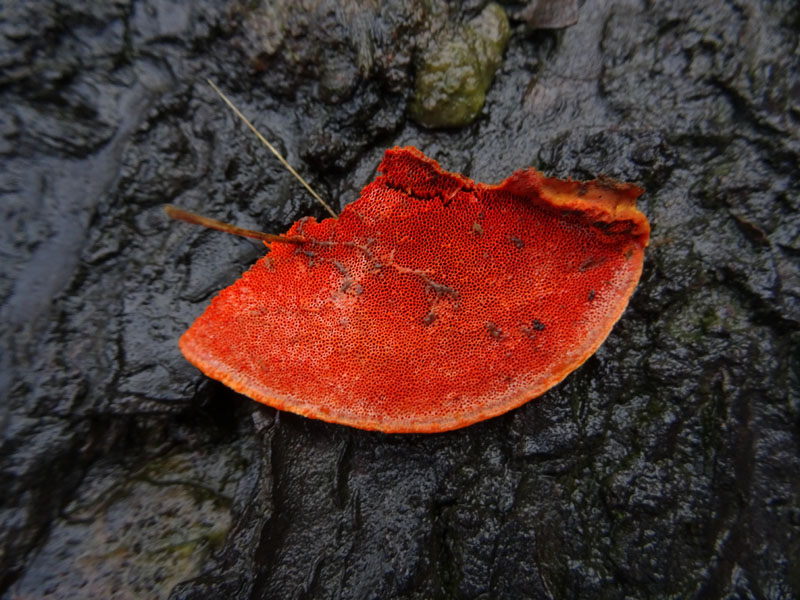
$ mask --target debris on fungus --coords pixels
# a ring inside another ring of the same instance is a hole
[[[453,34],[435,42],[425,53],[418,68],[415,85],[415,94],[410,106],[410,114],[415,121],[427,127],[456,127],[468,124],[478,115],[484,103],[486,93],[501,62],[503,52],[510,36],[509,23],[503,8],[492,2],[474,19]]]
[[[234,284],[221,292],[179,341],[184,355],[207,375],[260,402],[306,416],[360,428],[393,432],[438,432],[459,428],[509,411],[550,389],[594,353],[621,315],[639,279],[650,225],[634,204],[642,189],[606,179],[584,182],[548,178],[534,169],[520,170],[498,185],[485,185],[446,171],[413,147],[387,149],[378,176],[336,219],[301,218],[278,240],[266,243],[271,250]]]

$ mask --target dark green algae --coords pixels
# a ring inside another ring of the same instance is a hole
[[[416,71],[414,96],[409,106],[409,114],[418,123],[427,127],[457,127],[468,125],[477,117],[484,105],[486,94],[496,71],[501,63],[503,54],[510,35],[509,23],[503,8],[497,4],[491,3],[476,17],[467,23],[437,37],[423,53]]]
[[[340,597],[455,598],[793,597],[800,595],[800,447],[800,311],[797,60],[799,12],[794,2],[583,3],[577,25],[559,32],[531,32],[521,16],[525,3],[504,2],[512,33],[479,115],[470,125],[444,130],[421,128],[407,118],[415,90],[416,65],[439,33],[463,28],[484,11],[487,3],[331,2],[230,4],[204,1],[183,5],[156,3],[9,3],[0,26],[2,49],[0,124],[2,236],[0,383],[6,399],[0,417],[0,597],[72,598],[76,589],[89,596],[204,598]],[[165,222],[160,205],[171,202],[249,227],[282,232],[300,216],[325,214],[229,114],[203,80],[214,79],[323,195],[342,207],[371,179],[385,147],[412,143],[450,169],[492,183],[529,164],[560,177],[591,178],[599,174],[639,183],[648,190],[639,203],[654,226],[643,277],[628,309],[599,352],[555,389],[509,414],[459,431],[429,436],[384,436],[274,412],[209,381],[183,360],[175,341],[218,290],[231,282],[264,251],[256,244]]]

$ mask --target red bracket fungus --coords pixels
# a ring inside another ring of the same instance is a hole
[[[640,277],[650,224],[634,204],[642,189],[606,179],[584,182],[548,178],[534,169],[520,170],[498,185],[485,185],[446,171],[413,147],[387,149],[378,176],[336,219],[301,218],[285,235],[264,243],[271,249],[240,280],[219,294],[179,341],[185,357],[209,376],[262,403],[301,415],[360,428],[388,432],[439,432],[459,428],[506,412],[549,390],[596,351],[623,312]]]

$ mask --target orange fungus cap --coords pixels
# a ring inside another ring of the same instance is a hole
[[[388,149],[379,170],[383,173],[363,189],[360,199],[344,208],[338,219],[300,219],[286,234],[304,237],[302,244],[278,243],[233,285],[222,291],[179,341],[184,355],[205,374],[262,403],[313,418],[384,432],[438,432],[459,428],[506,412],[549,390],[596,351],[623,312],[640,277],[650,224],[634,204],[642,189],[606,179],[584,182],[547,178],[534,169],[520,170],[498,185],[485,185],[446,171],[413,147]]]

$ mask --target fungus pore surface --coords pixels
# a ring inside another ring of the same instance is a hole
[[[234,284],[221,292],[179,341],[184,355],[207,375],[260,402],[276,408],[327,421],[388,432],[436,432],[454,429],[504,413],[545,392],[584,362],[599,347],[621,315],[639,279],[650,225],[634,204],[642,190],[633,185],[602,179],[586,182],[547,178],[534,169],[520,170],[498,185],[485,185],[447,171],[412,147],[386,150],[379,175],[337,219],[299,219],[286,234],[304,237],[303,244],[272,243],[269,252]]]

